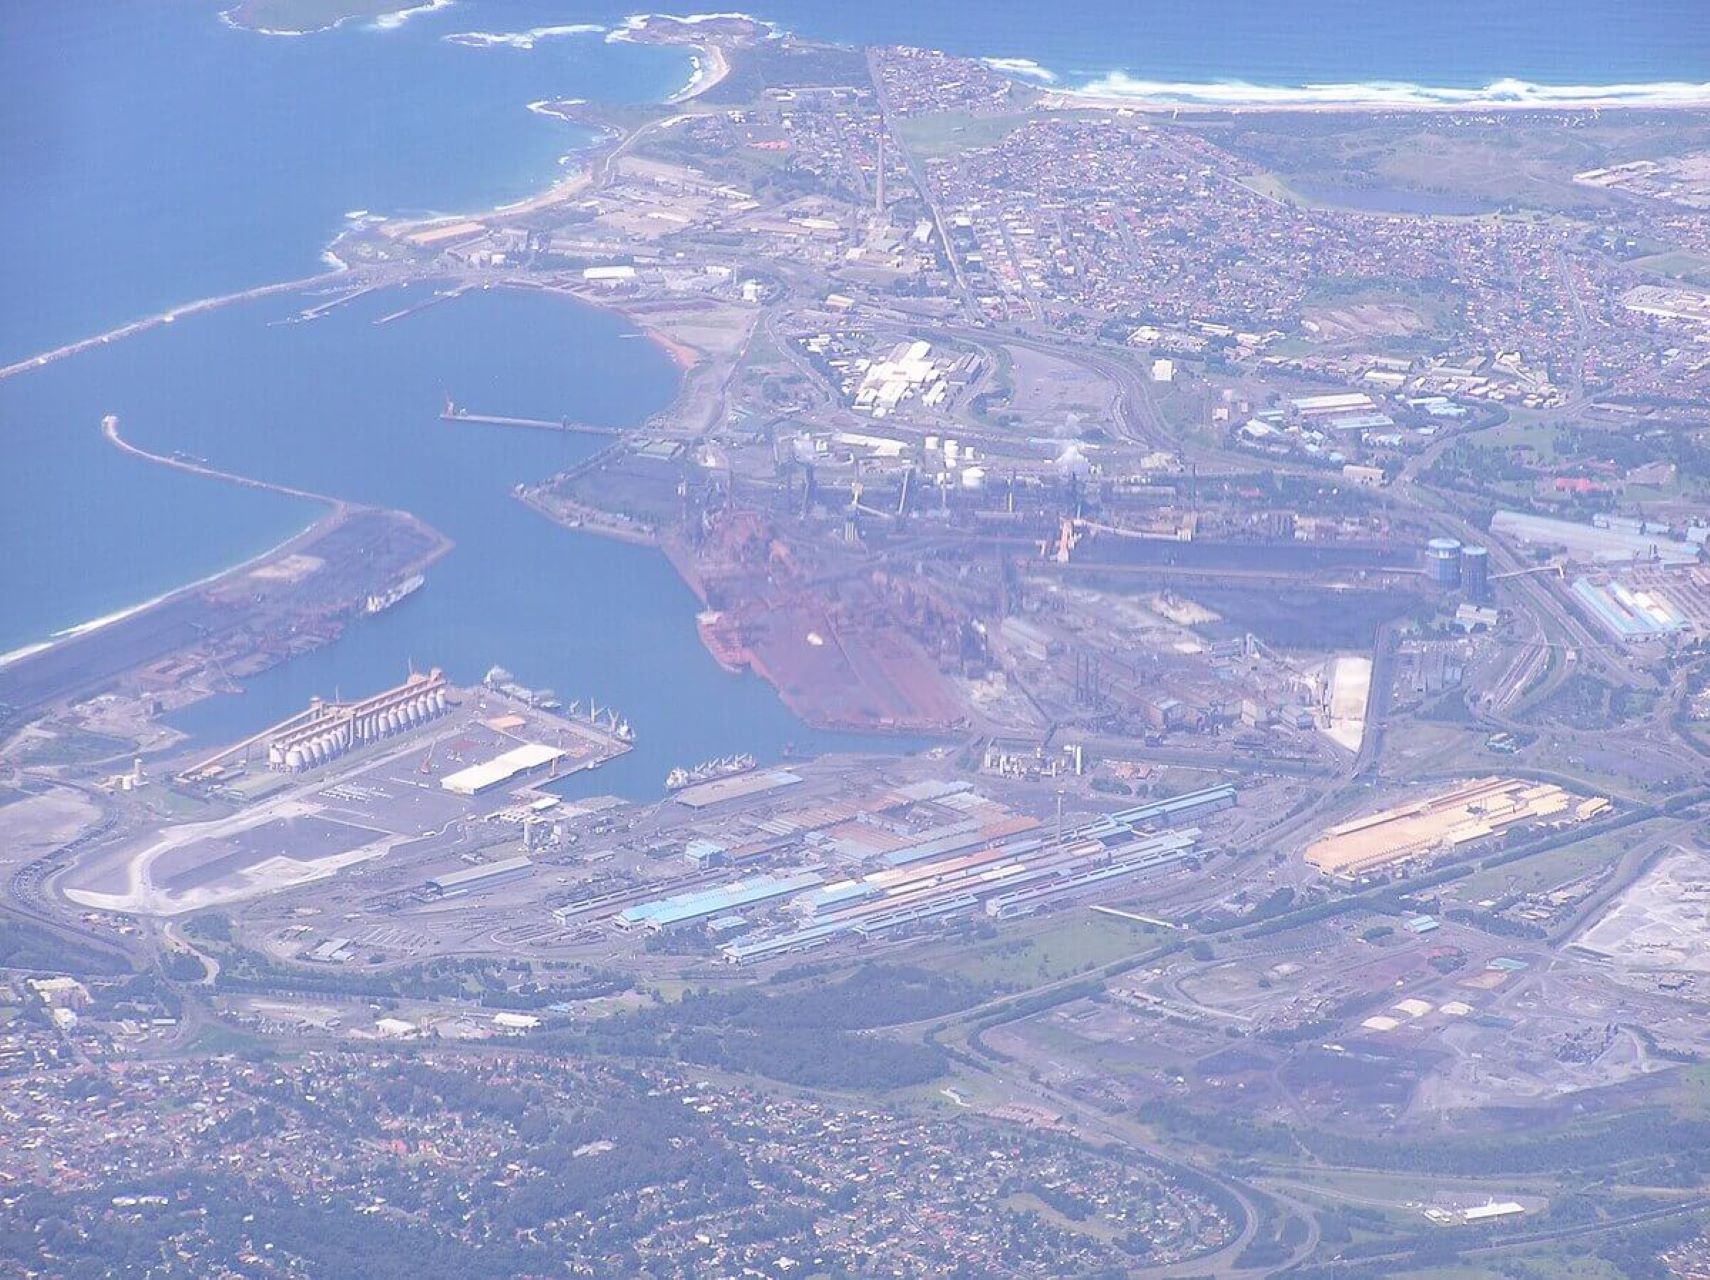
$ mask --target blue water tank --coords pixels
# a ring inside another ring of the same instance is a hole
[[[1467,546],[1462,549],[1460,567],[1462,584],[1468,599],[1477,602],[1483,602],[1489,599],[1490,586],[1489,554],[1487,548],[1480,546]]]
[[[1453,589],[1461,584],[1461,545],[1458,540],[1447,538],[1434,538],[1428,543],[1426,551],[1428,573],[1435,584],[1446,589]]]

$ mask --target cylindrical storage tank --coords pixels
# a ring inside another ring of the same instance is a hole
[[[978,490],[984,487],[986,476],[985,469],[975,466],[971,466],[964,469],[961,474],[961,487],[967,490]]]
[[[1490,594],[1489,550],[1482,546],[1466,546],[1461,549],[1461,573],[1462,585],[1469,599],[1480,602],[1487,600]]]
[[[434,698],[436,711],[443,713],[447,709],[448,703],[448,698],[445,690],[442,688],[435,690]]]
[[[283,765],[285,761],[285,753],[282,747],[276,743],[271,745],[268,750],[268,763],[270,767],[277,768]]]
[[[386,734],[394,734],[399,731],[401,724],[398,713],[395,709],[387,712],[385,718]]]
[[[284,754],[285,767],[292,772],[299,772],[304,766],[303,753],[299,747],[291,747]]]
[[[1429,541],[1426,549],[1427,569],[1434,583],[1438,586],[1451,589],[1459,585],[1461,565],[1461,544],[1453,538],[1434,538]]]

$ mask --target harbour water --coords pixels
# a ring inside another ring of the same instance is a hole
[[[427,585],[389,610],[353,621],[338,642],[263,673],[239,696],[213,697],[180,713],[174,724],[209,742],[235,737],[299,708],[314,694],[358,694],[397,682],[411,663],[443,665],[457,682],[472,682],[496,662],[532,686],[614,707],[634,722],[640,749],[588,781],[594,789],[656,794],[668,768],[744,748],[775,761],[791,743],[805,752],[866,741],[808,731],[757,678],[731,678],[702,650],[694,627],[695,600],[657,552],[560,529],[512,498],[511,486],[548,475],[593,452],[600,442],[569,435],[441,421],[442,395],[520,415],[630,426],[670,402],[678,373],[666,356],[615,316],[544,294],[482,290],[381,325],[374,321],[427,294],[424,285],[369,295],[312,322],[279,324],[301,301],[273,299],[191,319],[23,380],[5,394],[33,391],[65,417],[53,428],[78,440],[77,465],[95,468],[100,490],[75,486],[86,540],[78,553],[92,564],[128,563],[132,574],[200,555],[223,560],[243,536],[266,545],[315,518],[317,505],[289,499],[255,503],[256,494],[124,458],[102,440],[97,426],[104,411],[119,414],[127,440],[159,454],[188,454],[221,469],[357,502],[410,510],[453,539],[456,547],[427,573]],[[163,481],[169,494],[135,523],[104,520],[94,508],[100,493],[150,490]],[[240,518],[205,539],[195,525],[234,501]],[[157,518],[186,509],[199,518],[163,528]]]
[[[588,131],[528,110],[528,103],[557,95],[618,102],[657,99],[682,86],[688,73],[685,51],[595,39],[559,42],[534,54],[459,47],[412,23],[381,31],[355,26],[302,38],[273,38],[227,26],[214,3],[134,4],[124,0],[91,0],[73,5],[14,4],[0,15],[0,194],[0,297],[30,304],[0,306],[0,364],[202,297],[312,274],[348,212],[367,210],[395,215],[490,206],[535,192],[561,171],[557,160],[592,137]]]
[[[589,441],[439,423],[442,394],[490,412],[632,424],[670,400],[677,371],[618,319],[556,298],[484,293],[376,327],[396,298],[372,297],[309,324],[269,325],[303,304],[280,298],[188,319],[0,384],[0,653],[215,572],[277,543],[315,516],[304,503],[213,483],[125,458],[100,439],[101,415],[118,413],[128,438],[165,454],[180,450],[237,472],[415,512],[458,542],[421,591],[389,612],[356,623],[339,643],[262,676],[243,697],[207,701],[184,716],[184,727],[210,739],[253,728],[317,692],[353,692],[393,682],[409,661],[442,663],[464,681],[498,661],[527,682],[616,705],[634,720],[644,746],[602,783],[634,793],[655,791],[667,767],[744,749],[774,760],[789,741],[808,751],[833,742],[798,725],[761,683],[723,675],[696,642],[692,599],[658,555],[557,530],[507,496],[510,486],[554,471],[594,447]],[[298,39],[261,36],[221,23],[215,2],[159,5],[89,0],[77,5],[11,5],[0,26],[0,237],[0,364],[201,297],[313,273],[348,211],[401,213],[486,207],[542,188],[589,134],[527,110],[538,99],[657,100],[684,85],[690,53],[604,38],[631,10],[611,3],[460,2],[382,30],[361,22]],[[1320,0],[1301,6],[1220,0],[1207,7],[1100,0],[1069,15],[1018,0],[985,0],[974,23],[963,6],[802,0],[757,11],[812,37],[928,45],[1040,65],[1064,85],[1108,80],[1293,85],[1377,80],[1474,87],[1505,76],[1572,84],[1706,79],[1710,36],[1696,0],[1630,6],[1576,0],[1393,7]],[[451,41],[469,31],[508,39]]]

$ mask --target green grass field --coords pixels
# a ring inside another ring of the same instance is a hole
[[[1456,884],[1462,899],[1473,901],[1500,896],[1512,892],[1532,893],[1554,888],[1615,862],[1629,849],[1647,838],[1647,823],[1604,836],[1595,837],[1508,864],[1477,872]]]
[[[1021,937],[1012,935],[960,952],[947,966],[951,972],[1002,989],[1025,989],[1078,974],[1154,946],[1171,936],[1168,930],[1093,913],[1086,909],[1074,909],[1060,918],[1054,918],[1037,931]]]
[[[951,156],[992,146],[1019,127],[1038,117],[1030,113],[983,115],[961,112],[946,112],[911,116],[897,121],[897,131],[903,143],[917,159],[924,160]],[[1060,113],[1052,113],[1052,118],[1060,118]]]
[[[1685,251],[1669,251],[1634,260],[1630,265],[1644,272],[1691,284],[1710,287],[1710,257]]]

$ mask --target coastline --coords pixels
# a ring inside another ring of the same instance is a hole
[[[592,305],[603,305],[619,314],[636,327],[643,336],[664,352],[681,373],[687,374],[701,363],[702,353],[697,349],[673,337],[657,326],[649,325],[619,303],[602,303],[590,298],[583,298]]]
[[[257,25],[246,18],[245,11],[251,7],[252,0],[242,1],[218,12],[218,17],[221,23],[232,29],[250,34],[291,38],[306,36],[339,29],[349,23],[367,19],[373,29],[382,31],[396,29],[417,14],[434,12],[454,5],[457,0],[423,0],[419,3],[402,0],[394,6],[370,13],[349,13],[318,24],[295,27],[272,27]]]
[[[54,632],[48,639],[24,645],[0,655],[0,670],[37,655],[49,652],[63,645],[139,616],[197,591],[214,586],[227,579],[252,571],[266,563],[289,553],[297,546],[328,530],[343,517],[343,512],[328,511],[276,544],[249,558],[147,599]]]
[[[322,504],[328,509],[279,542],[261,552],[155,596],[53,632],[47,639],[27,644],[0,655],[0,669],[140,615],[189,594],[250,571],[289,552],[294,547],[327,530],[355,508],[344,500],[266,482],[154,453],[123,439],[115,416],[109,415],[102,423],[103,436],[120,451],[144,461],[220,481]]]
[[[1710,83],[1671,82],[1574,86],[1551,86],[1505,79],[1477,89],[1439,88],[1412,84],[1366,83],[1272,86],[1233,82],[1179,83],[1141,81],[1117,74],[1078,89],[1042,88],[1036,76],[1011,68],[998,68],[1015,81],[1039,92],[1037,107],[1044,110],[1094,110],[1156,114],[1196,113],[1345,114],[1602,111],[1609,110],[1710,110]]]
[[[684,87],[663,100],[668,105],[678,105],[691,101],[707,92],[727,78],[731,70],[730,61],[721,46],[709,43],[691,46],[692,73],[689,81]]]
[[[147,650],[104,664],[99,657],[87,679],[89,655],[80,647],[71,656],[82,664],[71,669],[85,673],[68,682],[64,672],[46,677],[20,665],[36,658],[65,667],[64,648],[93,644],[95,654],[126,642],[103,637],[132,623],[147,632],[149,615],[181,609],[198,596],[215,597],[250,575],[300,554],[311,554],[323,539],[355,520],[378,516],[419,533],[419,545],[410,557],[394,567],[399,574],[421,572],[454,548],[451,539],[409,512],[364,505],[156,453],[122,439],[116,418],[110,415],[102,423],[103,434],[114,447],[145,462],[236,485],[323,504],[326,509],[301,528],[269,548],[188,583],[55,632],[49,639],[21,646],[0,656],[0,671],[38,698],[21,704],[27,707],[83,696],[89,684],[119,678],[160,657],[162,650]],[[251,605],[244,604],[218,624],[223,635],[254,624],[259,617]],[[330,629],[320,626],[317,645],[336,639],[344,624],[340,621]],[[361,599],[334,601],[334,608],[354,609]],[[188,642],[179,640],[164,652],[186,652]],[[192,701],[212,691],[203,687]],[[253,588],[240,589],[245,599]],[[203,631],[204,640],[215,633]]]
[[[534,213],[569,200],[590,187],[601,165],[620,150],[630,135],[620,135],[608,125],[596,125],[602,136],[559,157],[560,165],[575,157],[585,158],[585,164],[573,174],[557,178],[536,194],[474,211],[443,213],[415,219],[386,219],[382,225],[382,233],[393,239],[404,239],[438,228]],[[679,106],[692,102],[728,77],[733,67],[720,44],[709,42],[687,42],[654,38],[647,42],[690,49],[691,73],[689,81],[680,89],[658,101],[660,106]],[[582,124],[571,111],[562,108],[586,105],[578,99],[540,99],[524,104],[529,112],[571,124]],[[626,27],[609,33],[607,40],[635,40]],[[331,246],[324,252],[337,260]],[[673,350],[673,359],[682,360]]]

